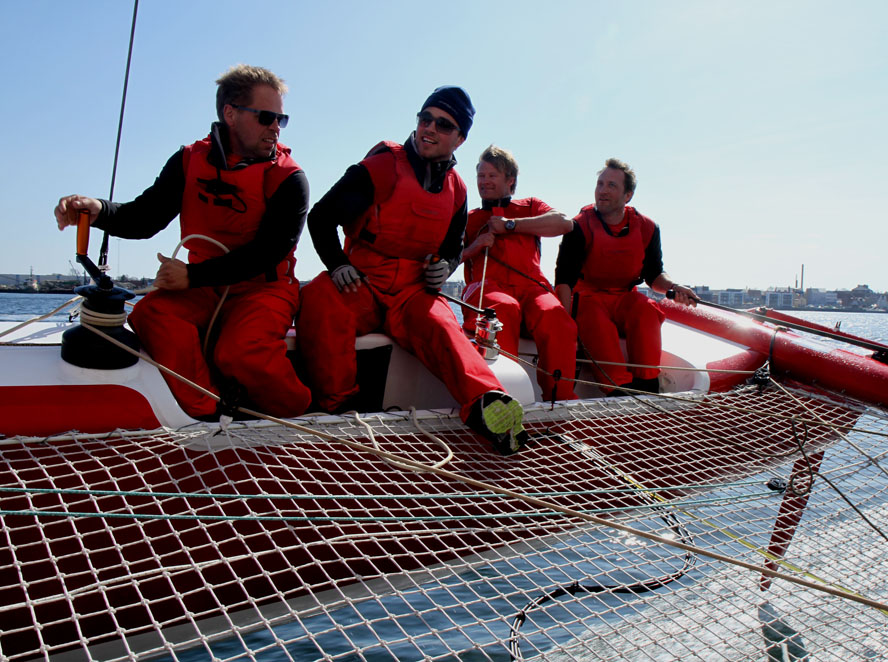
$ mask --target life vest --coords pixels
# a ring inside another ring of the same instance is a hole
[[[277,145],[277,155],[274,160],[261,162],[232,170],[216,168],[207,158],[211,150],[211,136],[184,148],[183,161],[185,184],[180,215],[181,237],[196,234],[208,236],[224,244],[229,251],[253,241],[266,209],[266,201],[287,177],[302,168],[290,157],[290,149],[282,144]],[[222,255],[225,251],[212,243],[201,239],[193,239],[184,244],[189,251],[189,262],[196,263]],[[265,280],[292,276],[295,263],[294,250],[275,268],[275,273],[256,277]]]
[[[391,292],[422,280],[424,261],[427,255],[436,254],[445,238],[454,215],[466,200],[466,187],[459,175],[452,169],[447,172],[441,193],[431,193],[422,188],[409,161],[404,146],[391,142],[384,142],[377,145],[361,163],[370,173],[377,196],[391,189],[391,194],[384,199],[377,198],[365,214],[357,221],[345,227],[346,240],[344,250],[352,264],[370,278],[370,283],[384,291]],[[381,153],[386,147],[390,152]]]
[[[541,243],[539,236],[516,232],[497,235],[494,243],[487,253],[489,257],[486,272],[486,278],[502,284],[508,284],[520,287],[529,285],[531,280],[549,285],[540,268]],[[528,218],[544,214],[552,209],[537,198],[526,198],[511,201],[502,214],[505,218],[514,219]],[[474,209],[469,214],[464,244],[468,245],[475,240],[492,216],[492,210]],[[465,262],[464,268],[466,285],[480,281],[484,268],[484,258],[483,254]]]
[[[639,213],[632,207],[626,206],[624,212],[624,220],[628,220],[627,226],[620,231],[618,236],[614,236],[604,227],[604,223],[594,211],[594,204],[583,208],[575,219],[584,234],[587,251],[576,289],[582,291],[628,291],[643,280],[641,276],[646,249],[656,229],[656,224],[649,218]]]

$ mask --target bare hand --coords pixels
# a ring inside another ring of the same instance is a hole
[[[157,257],[161,264],[158,270],[153,284],[157,289],[172,290],[182,290],[189,288],[189,280],[187,270],[187,265],[182,261],[164,256],[158,252]]]
[[[675,301],[683,305],[696,307],[696,305],[698,298],[693,289],[677,284],[673,284],[672,288],[675,293]]]
[[[487,225],[490,230],[494,234],[502,234],[508,232],[505,227],[505,223],[507,219],[501,216],[492,216],[488,221]]]
[[[495,237],[494,233],[490,232],[486,232],[478,236],[478,237],[473,243],[473,247],[475,247],[478,252],[486,248],[489,248],[493,246],[495,242]]]
[[[78,224],[78,212],[83,209],[88,210],[90,215],[89,218],[90,226],[94,223],[102,207],[101,201],[85,196],[75,194],[62,197],[54,210],[54,214],[60,231],[64,230],[66,226]]]

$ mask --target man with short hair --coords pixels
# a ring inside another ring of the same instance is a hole
[[[329,411],[351,410],[358,395],[355,337],[380,329],[416,357],[443,382],[460,406],[461,419],[492,442],[503,455],[515,452],[526,442],[521,405],[507,394],[480,354],[465,336],[451,309],[436,293],[459,263],[466,220],[466,186],[454,169],[453,153],[465,140],[473,121],[474,109],[467,94],[460,87],[438,87],[421,106],[415,130],[404,144],[380,142],[360,163],[353,165],[311,210],[307,222],[317,252],[327,269],[306,286],[296,332],[316,404]],[[340,244],[337,226],[342,226],[346,236],[345,247]]]
[[[539,352],[538,381],[544,399],[576,399],[573,387],[576,352],[576,325],[555,294],[540,268],[541,237],[561,236],[572,228],[573,222],[538,198],[512,199],[517,186],[518,166],[514,156],[507,150],[491,144],[481,155],[476,169],[478,190],[483,205],[469,213],[465,237],[466,248],[463,254],[466,286],[462,299],[478,307],[493,309],[503,326],[496,339],[504,352],[516,356],[522,324],[536,343]],[[475,317],[467,315],[463,326],[470,334],[475,329]]]
[[[635,288],[644,280],[656,293],[674,290],[676,302],[695,306],[696,296],[692,289],[676,284],[663,269],[660,229],[653,221],[628,205],[635,192],[637,178],[629,165],[611,157],[599,173],[595,193],[595,204],[584,207],[574,219],[575,226],[562,240],[556,264],[556,293],[564,306],[576,319],[580,343],[589,357],[596,361],[596,374],[605,391],[615,395],[625,394],[621,387],[657,393],[661,345],[660,329],[664,316],[655,303]],[[621,333],[626,339],[628,361],[624,360],[619,341]],[[621,365],[627,362],[635,367]]]
[[[54,212],[60,230],[75,223],[78,210],[89,210],[90,223],[114,236],[137,239],[155,236],[179,214],[182,238],[195,234],[209,237],[188,239],[188,263],[158,254],[160,264],[152,291],[137,303],[128,320],[153,359],[213,393],[224,395],[221,407],[210,397],[164,373],[169,386],[185,412],[194,417],[210,420],[242,403],[277,417],[302,414],[310,402],[310,392],[298,378],[286,354],[285,336],[298,309],[299,285],[293,274],[295,248],[302,230],[308,206],[308,183],[304,173],[278,138],[289,117],[283,113],[284,82],[270,70],[239,64],[217,79],[217,119],[206,138],[182,148],[169,159],[154,183],[133,201],[121,204],[74,194],[61,198]],[[214,340],[211,362],[200,345],[221,302],[211,336]]]

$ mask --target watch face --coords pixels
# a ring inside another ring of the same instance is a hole
[[[504,224],[505,229],[509,231],[513,231],[515,228],[516,224],[514,220],[510,219],[511,220],[506,220]]]

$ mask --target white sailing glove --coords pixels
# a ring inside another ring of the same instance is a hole
[[[439,290],[450,275],[450,266],[448,261],[439,258],[435,261],[435,256],[431,255],[427,255],[424,275],[426,284],[429,289]]]
[[[362,276],[358,270],[350,264],[346,264],[340,266],[333,270],[330,274],[332,280],[340,292],[345,290],[354,292],[361,283]]]

